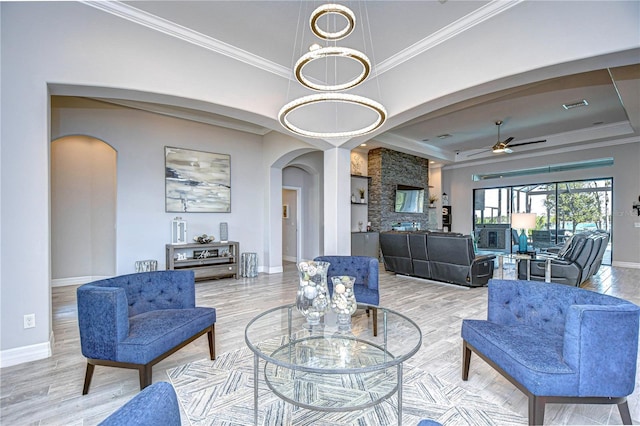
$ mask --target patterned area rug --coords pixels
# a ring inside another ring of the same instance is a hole
[[[215,361],[200,360],[167,371],[181,403],[192,425],[253,425],[254,415],[253,352],[246,348],[218,356]],[[474,395],[459,387],[445,382],[433,375],[405,363],[403,370],[403,425],[414,425],[424,418],[436,420],[445,425],[472,425],[476,426],[505,425],[527,425],[527,419],[485,401],[478,395]],[[395,395],[374,407],[362,410],[343,413],[321,412],[299,408],[283,401],[270,390],[264,380],[264,362],[261,361],[259,387],[259,424],[264,426],[341,425],[374,426],[397,425],[397,399]]]

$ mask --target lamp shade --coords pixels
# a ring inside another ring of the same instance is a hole
[[[512,213],[511,218],[511,227],[517,229],[534,229],[536,225],[536,213]]]

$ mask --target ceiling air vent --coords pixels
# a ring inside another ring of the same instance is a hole
[[[583,100],[576,102],[571,103],[567,103],[562,105],[565,110],[567,110],[580,107],[588,106],[588,102],[587,101],[583,99]]]

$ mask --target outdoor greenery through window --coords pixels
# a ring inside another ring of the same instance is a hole
[[[474,233],[478,250],[509,253],[517,250],[518,241],[517,237],[521,230],[512,230],[510,224],[511,213],[536,213],[535,229],[526,229],[530,250],[543,251],[550,247],[563,244],[565,240],[573,234],[596,230],[603,230],[611,233],[611,207],[613,181],[610,177],[604,179],[547,183],[474,190]],[[611,264],[611,242],[603,259],[603,264]]]

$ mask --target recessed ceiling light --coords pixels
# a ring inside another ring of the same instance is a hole
[[[361,145],[360,143],[360,146],[365,147],[368,145],[366,143],[362,143]]]
[[[440,134],[442,135],[438,135],[439,140],[440,139],[444,139],[452,137],[452,135],[450,134]]]
[[[562,105],[565,110],[567,110],[580,107],[587,106],[589,105],[587,101],[583,99],[583,100],[576,102],[571,103],[567,103]]]

